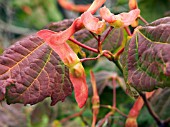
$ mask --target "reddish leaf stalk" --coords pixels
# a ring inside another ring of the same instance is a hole
[[[118,49],[120,50],[115,54],[114,55],[115,60],[118,60],[119,56],[123,53],[124,49],[124,47],[120,48],[122,49]]]
[[[76,5],[67,1],[68,0],[58,0],[58,2],[64,9],[78,12],[83,12],[87,11],[91,4],[85,5]]]
[[[110,109],[113,111],[115,110],[116,111],[123,116],[127,118],[128,116],[121,111],[117,108],[115,107],[114,109],[112,106],[108,105],[100,105],[100,107],[102,107]]]
[[[101,127],[108,118],[114,114],[114,112],[108,112],[105,116],[100,122],[98,126],[99,127]]]
[[[97,49],[95,49],[83,44],[75,39],[71,38],[68,39],[81,47],[85,48],[86,49],[95,53],[98,53]]]
[[[102,36],[98,35],[98,51],[101,55],[102,51],[102,46],[100,40],[101,42],[101,37]]]
[[[91,70],[90,72],[91,82],[93,90],[92,105],[93,105],[92,110],[93,108],[93,116],[92,127],[96,127],[95,126],[97,120],[97,116],[99,112],[100,103],[99,105],[100,102],[98,92],[97,90],[95,77],[93,72]]]
[[[123,113],[119,110],[116,108],[116,78],[114,77],[112,77],[113,91],[113,103],[112,107],[108,106],[105,106],[105,107],[113,109],[108,113],[106,115],[99,124],[99,127],[101,127],[106,120],[112,115],[116,112],[114,111],[117,111],[121,114],[126,117],[127,115]]]
[[[159,117],[157,115],[153,110],[151,107],[151,106],[147,99],[147,95],[144,94],[140,92],[140,96],[141,96],[149,112],[154,119],[157,123],[159,126],[163,124]]]
[[[129,36],[132,36],[132,34],[129,28],[130,27],[124,27],[124,28]]]
[[[59,122],[64,123],[71,119],[76,117],[80,117],[82,115],[86,108],[84,108],[84,109],[77,113],[71,115],[65,118],[64,118]]]
[[[146,25],[149,24],[140,14],[139,18],[142,22],[146,24]]]
[[[108,31],[101,42],[100,43],[101,46],[102,44],[107,37],[113,29],[115,27],[110,26],[109,30]]]
[[[96,59],[100,58],[101,54],[100,53],[97,57],[93,58],[86,58],[80,59],[80,62],[83,62],[91,60],[98,60]]]
[[[94,33],[90,31],[89,31],[94,38],[98,41],[98,39]]]

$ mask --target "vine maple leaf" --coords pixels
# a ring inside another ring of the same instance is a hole
[[[99,21],[99,19],[95,17],[89,12],[86,12],[81,15],[81,19],[85,27],[90,31],[96,34],[100,34],[99,35],[103,33],[103,32],[106,28],[106,23],[103,21]]]
[[[105,7],[104,7],[100,9],[100,14],[102,18],[103,19],[108,22],[111,26],[118,27],[125,27],[131,25],[138,17],[140,13],[140,10],[138,9],[131,10],[130,12],[126,13],[121,13],[117,15],[115,15],[112,13],[111,13],[109,9]]]
[[[42,30],[37,33],[37,35],[45,41],[60,57],[66,66],[67,65],[69,68],[69,73],[70,79],[73,85],[75,92],[75,97],[78,104],[80,108],[83,107],[87,99],[88,95],[88,87],[86,82],[86,78],[84,69],[77,55],[76,54],[69,46],[66,42],[70,37],[74,31],[74,28],[76,27],[70,27],[70,28],[64,31],[60,32],[56,32],[49,30]]]

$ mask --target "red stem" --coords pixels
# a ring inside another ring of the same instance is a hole
[[[91,60],[98,60],[96,59],[100,58],[101,55],[99,54],[97,57],[93,58],[84,58],[79,61],[82,62],[83,62]]]
[[[132,36],[132,34],[129,28],[130,27],[124,27],[124,28],[129,36]]]
[[[146,25],[149,24],[140,14],[139,18],[142,22],[146,24]]]
[[[101,121],[98,126],[99,127],[101,127],[108,118],[112,115],[113,115],[113,112],[110,112],[105,115],[105,116]]]
[[[108,31],[101,42],[100,41],[101,46],[102,44],[107,37],[110,33],[114,27],[110,26],[109,30]]]
[[[62,120],[59,122],[64,123],[71,119],[82,115],[85,110],[85,107],[84,109],[77,113],[71,115],[67,117],[62,119]]]
[[[98,38],[96,36],[93,32],[89,31],[96,40],[98,41]]]
[[[98,53],[98,50],[90,47],[81,43],[75,39],[71,38],[69,38],[69,40],[78,45],[88,50],[93,52]]]

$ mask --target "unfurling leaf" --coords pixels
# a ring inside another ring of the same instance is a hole
[[[123,53],[121,61],[123,67],[125,79],[128,85],[132,86],[139,91],[151,91],[159,87],[170,87],[170,53],[169,55],[170,47],[170,17],[166,17],[158,20],[150,24],[143,27],[138,27],[135,31],[132,37],[128,43],[126,44],[124,53]]]
[[[103,34],[101,33],[105,30],[106,26],[105,22],[103,21],[99,21],[99,19],[95,17],[89,12],[85,12],[81,15],[81,19],[85,27],[90,31],[96,34],[100,34],[98,35]]]
[[[71,33],[75,30],[69,29],[66,30],[62,32],[55,32],[48,30],[42,30],[37,33],[37,35],[45,41],[60,57],[64,63],[64,64],[68,66],[69,70],[69,73],[70,79],[73,84],[74,89],[75,93],[75,97],[78,104],[80,108],[83,107],[86,102],[88,95],[88,87],[86,83],[86,78],[84,69],[77,55],[76,54],[69,46],[66,42],[70,37],[73,34]],[[56,37],[61,36],[58,38]],[[67,32],[67,36],[66,34]]]
[[[111,26],[116,27],[125,27],[131,25],[138,17],[140,13],[140,10],[138,9],[131,10],[130,12],[126,13],[121,13],[117,15],[112,14],[108,8],[104,7],[100,9],[100,14],[102,18],[103,19],[111,25]]]
[[[138,7],[137,0],[129,0],[129,6],[130,10],[137,9]]]
[[[137,119],[142,108],[144,104],[144,102],[141,96],[139,96],[135,102],[128,115],[128,117],[126,121],[125,127],[138,127],[137,120]],[[155,91],[151,92],[146,92],[146,99],[150,98],[153,94],[154,92]]]
[[[63,101],[66,97],[72,93],[72,85],[69,78],[69,74],[68,69],[64,64],[56,53],[41,39],[36,36],[31,36],[21,40],[17,42],[5,51],[0,58],[0,102],[5,98],[8,104],[15,103],[31,104],[35,104],[43,100],[47,97],[51,97],[52,100],[51,105],[56,104],[59,100]]]

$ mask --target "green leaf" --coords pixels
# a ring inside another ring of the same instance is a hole
[[[15,103],[31,104],[35,104],[43,100],[47,97],[51,97],[52,101],[51,105],[56,104],[59,100],[64,101],[65,97],[72,94],[72,85],[69,78],[69,74],[68,69],[63,63],[57,54],[45,43],[38,37],[34,35],[23,39],[17,42],[5,51],[0,58],[0,102],[5,98],[8,104]]]
[[[170,87],[170,57],[169,53],[170,49],[170,17],[167,17],[160,19],[146,26],[142,27],[138,27],[135,31],[132,37],[128,43],[126,45],[125,50],[121,58],[121,62],[123,67],[124,75],[127,84],[133,87],[139,91],[151,91],[159,87]]]

